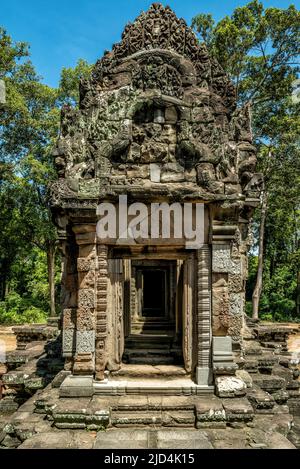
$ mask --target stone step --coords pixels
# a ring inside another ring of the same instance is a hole
[[[138,355],[138,354],[134,356],[128,355],[127,356],[124,352],[123,359],[124,361],[130,364],[139,364],[160,365],[164,365],[173,364],[176,362],[175,358],[171,356],[161,355]]]
[[[275,400],[274,399],[269,393],[264,391],[260,388],[254,385],[254,387],[249,391],[247,396],[249,401],[254,408],[257,413],[272,413],[272,410],[275,404]]]
[[[169,365],[159,365],[155,366],[149,365],[132,365],[123,363],[121,368],[117,371],[111,372],[110,374],[114,379],[117,378],[123,379],[130,378],[148,378],[152,377],[157,378],[162,377],[164,378],[169,377],[173,378],[185,376],[189,376],[183,366]]]
[[[193,428],[223,428],[233,423],[246,424],[254,418],[254,411],[247,399],[219,399],[209,394],[205,397],[193,396],[139,396],[106,397],[94,396],[91,401],[81,397],[75,401],[68,399],[60,399],[57,405],[52,407],[51,414],[56,428],[63,429],[82,429],[97,430],[110,426],[122,428],[129,427],[167,427],[174,428],[178,427]]]
[[[132,321],[131,323],[131,327],[142,327],[149,328],[153,327],[153,329],[158,329],[160,326],[161,330],[167,330],[174,329],[175,323],[174,321],[168,321],[147,319],[144,321]]]
[[[140,347],[142,348],[130,349],[125,348],[124,354],[129,356],[133,358],[137,356],[139,357],[146,356],[154,356],[152,357],[159,356],[165,356],[165,354],[170,352],[170,348],[153,348],[155,349],[149,348],[144,348]]]
[[[151,412],[155,410],[165,411],[167,410],[194,411],[195,402],[200,398],[188,396],[129,396],[125,395],[125,396],[109,398],[111,411],[122,411],[127,412],[129,411]],[[104,398],[96,396],[92,400],[92,404],[95,409],[101,408],[103,406]]]
[[[160,425],[174,427],[178,426],[187,427],[195,427],[195,417],[193,397],[188,398],[184,396],[171,397],[152,396],[138,396],[124,396],[120,397],[116,396],[106,398],[95,396],[91,400],[84,398],[79,398],[75,400],[61,398],[57,404],[53,406],[50,413],[54,421],[55,427],[61,429],[82,429],[97,430],[102,429],[109,425],[120,427],[135,426],[147,426]]]
[[[147,341],[146,340],[144,341],[133,341],[127,342],[126,340],[125,347],[127,349],[154,349],[158,349],[163,350],[165,351],[170,349],[172,344],[168,343],[163,343]]]
[[[136,410],[134,412],[130,411],[112,411],[111,416],[111,425],[118,427],[157,426],[172,427],[190,427],[194,428],[196,419],[194,410],[153,410],[150,412],[144,412]]]
[[[126,344],[135,343],[133,344],[146,343],[157,344],[161,345],[163,344],[168,345],[173,342],[173,337],[166,334],[159,334],[161,335],[155,334],[130,334],[126,339]]]
[[[147,322],[143,323],[132,323],[131,326],[131,331],[136,330],[149,331],[149,334],[151,330],[154,332],[160,331],[164,331],[169,332],[174,330],[174,324],[172,323],[162,323]]]
[[[212,394],[214,391],[214,386],[209,386],[205,387],[196,385],[191,379],[183,377],[182,378],[170,379],[169,378],[161,379],[156,379],[152,378],[144,379],[131,379],[125,380],[109,379],[107,383],[94,382],[93,389],[95,395],[108,396],[123,396],[127,395],[150,396],[191,396]]]
[[[286,381],[285,383],[285,379],[276,375],[270,375],[258,374],[252,376],[253,380],[253,383],[257,385],[259,387],[264,391],[269,392],[275,392],[285,387]]]

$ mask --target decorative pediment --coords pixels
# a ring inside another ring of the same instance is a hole
[[[113,52],[116,58],[122,58],[127,57],[139,51],[159,48],[172,50],[177,52],[181,55],[186,56],[194,60],[208,58],[206,50],[204,46],[200,46],[196,37],[192,30],[188,27],[183,18],[179,19],[169,7],[165,7],[158,3],[154,3],[147,12],[143,12],[132,24],[128,24],[125,29],[122,36],[122,41],[113,47]]]
[[[178,190],[181,198],[186,195],[204,198],[240,198],[248,194],[255,195],[255,183],[250,186],[256,163],[255,149],[251,144],[251,134],[249,109],[236,110],[235,90],[230,80],[216,60],[208,54],[205,45],[199,43],[195,35],[182,19],[178,19],[171,9],[155,3],[132,23],[126,26],[121,42],[117,44],[96,63],[90,78],[81,82],[79,110],[66,105],[62,111],[61,134],[54,153],[58,174],[61,179],[67,178],[69,186],[81,198],[106,194],[111,196],[130,189],[156,197],[157,191],[174,193]],[[67,197],[73,196],[65,191]]]

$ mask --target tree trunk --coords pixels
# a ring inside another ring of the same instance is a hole
[[[262,194],[261,216],[259,234],[259,243],[258,262],[258,266],[257,273],[256,282],[252,297],[252,319],[258,319],[259,305],[262,288],[262,283],[264,260],[264,242],[265,228],[265,224],[267,213],[267,199],[268,199],[266,190],[264,190]]]
[[[47,248],[47,256],[48,278],[49,287],[50,305],[50,317],[56,317],[55,300],[55,252],[56,250],[55,245],[55,241],[50,240],[48,243]]]
[[[296,317],[299,318],[300,316],[300,271],[298,271],[297,274],[297,282],[296,299]]]
[[[4,273],[0,278],[0,301],[4,301],[5,300],[6,286],[6,277]]]
[[[10,264],[7,258],[3,258],[5,259],[2,261],[0,277],[0,301],[5,301],[6,298],[8,293],[8,277],[7,273],[10,272]]]

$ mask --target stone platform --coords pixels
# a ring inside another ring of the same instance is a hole
[[[267,434],[261,430],[256,432],[252,431],[247,433],[237,429],[207,431],[191,430],[166,430],[162,429],[154,430],[147,430],[143,429],[133,430],[128,429],[124,430],[114,430],[116,429],[96,434],[96,432],[72,431],[48,432],[34,435],[19,446],[19,449],[134,449],[295,449],[294,445],[288,441],[286,437],[280,433],[272,434]]]
[[[182,367],[173,365],[124,365],[119,371],[110,373],[104,383],[95,382],[92,377],[72,376],[68,370],[61,370],[44,389],[37,389],[34,395],[24,398],[24,394],[35,375],[34,364],[46,366],[50,365],[53,373],[57,359],[52,354],[52,348],[47,345],[48,355],[43,356],[41,344],[32,341],[25,349],[8,356],[8,370],[3,376],[9,393],[0,402],[0,448],[103,448],[107,449],[138,448],[152,449],[159,448],[289,448],[300,447],[300,403],[299,356],[278,350],[275,345],[286,341],[286,329],[271,326],[269,332],[264,327],[262,335],[258,325],[252,337],[244,341],[243,355],[236,358],[238,369],[233,376],[215,376],[215,386],[203,395],[197,393],[197,387]],[[63,385],[75,379],[78,386],[74,386],[75,397],[62,396]],[[241,381],[245,384],[241,389],[236,387]],[[94,386],[102,391],[96,394]],[[269,347],[264,347],[267,339]]]
[[[0,423],[0,447],[37,448],[45,448],[119,449],[126,448],[130,449],[181,448],[191,449],[234,448],[278,448],[293,449],[298,442],[297,431],[293,433],[293,443],[286,438],[291,432],[293,419],[287,406],[275,404],[261,414],[260,410],[250,404],[249,398],[219,398],[215,396],[96,396],[73,399],[59,397],[59,389],[48,385],[44,390],[40,390],[15,412]]]
[[[5,422],[0,423],[0,446],[6,448],[35,449],[203,449],[261,449],[265,448],[276,449],[292,449],[296,447],[287,438],[291,425],[291,416],[287,413],[280,413],[276,415],[255,415],[246,399],[219,399],[215,397],[210,400],[194,397],[194,403],[187,397],[168,397],[164,398],[152,397],[127,397],[103,398],[99,397],[72,399],[58,399],[58,389],[49,386],[24,404]],[[192,423],[188,425],[182,421],[166,420],[150,424],[142,420],[146,414],[148,419],[159,412],[171,415],[173,410],[173,415],[187,416],[188,412],[207,426],[196,429]],[[131,423],[120,417],[127,412],[132,419]],[[132,421],[140,417],[140,424]]]

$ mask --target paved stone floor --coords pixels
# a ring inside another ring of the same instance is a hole
[[[90,432],[77,430],[51,431],[36,434],[24,441],[18,449],[136,449],[262,449],[266,448],[273,449],[295,449],[294,445],[288,441],[286,437],[279,433],[267,434],[262,431],[247,431],[240,429],[229,428],[203,431],[204,430],[186,429],[171,430],[163,429],[112,429],[105,432]]]

